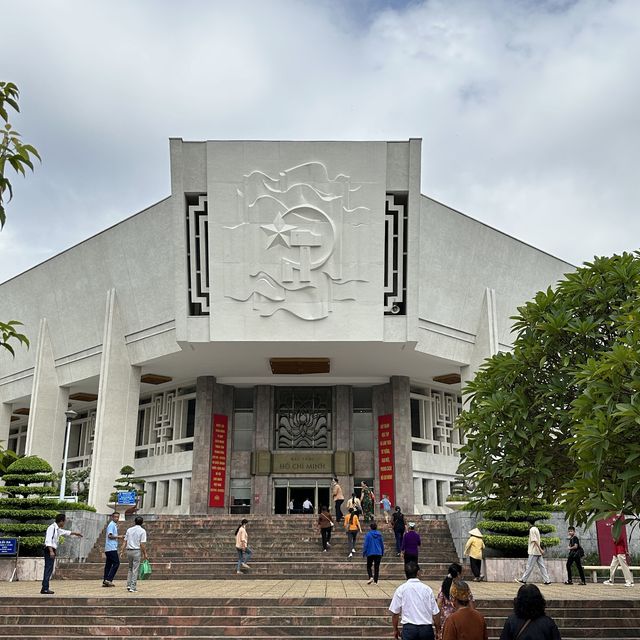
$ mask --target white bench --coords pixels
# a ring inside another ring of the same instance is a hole
[[[593,583],[597,583],[597,571],[607,571],[610,569],[610,565],[604,566],[600,566],[590,565],[588,566],[583,566],[583,570],[591,572],[591,575]],[[629,566],[629,568],[632,572],[636,571],[640,571],[640,566]]]

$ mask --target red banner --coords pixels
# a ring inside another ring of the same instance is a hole
[[[605,565],[609,565],[613,557],[615,544],[612,533],[612,529],[619,516],[615,515],[613,516],[596,522],[596,527],[598,543],[598,548],[600,559],[600,564]],[[626,539],[626,526],[622,525],[622,532]]]
[[[212,436],[211,457],[209,507],[224,507],[225,499],[227,455],[228,416],[224,415],[214,414],[212,426]]]
[[[379,465],[379,500],[386,494],[390,500],[392,507],[395,506],[394,455],[393,442],[393,420],[392,415],[378,416],[378,443]]]

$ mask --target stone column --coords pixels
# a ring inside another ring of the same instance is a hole
[[[406,513],[413,513],[414,509],[411,427],[410,400],[410,381],[408,376],[393,376],[390,381],[391,387],[393,412],[395,477],[396,501]]]
[[[350,386],[340,385],[335,387],[335,405],[334,426],[335,448],[335,452],[345,452],[348,461],[352,458],[354,446],[352,430],[352,394]],[[349,469],[349,473],[337,473],[338,480],[345,494],[345,504],[352,487],[353,487],[353,469]]]
[[[372,389],[372,406],[374,425],[374,480],[378,487],[379,499],[383,498],[379,489],[380,483],[379,459],[378,450],[378,420],[380,416],[391,414],[393,413],[391,386],[390,384],[376,385]],[[394,484],[394,489],[397,495],[397,475]],[[394,502],[397,504],[397,497]],[[395,507],[394,503],[391,507]]]
[[[272,450],[273,397],[273,387],[268,385],[260,385],[255,387],[254,404],[254,411],[256,423],[254,452]],[[271,479],[269,475],[254,475],[253,482],[252,511],[256,514],[267,515],[271,513],[272,494]],[[260,503],[254,502],[257,495]]]
[[[13,403],[0,403],[0,444],[7,449],[10,430],[11,418],[13,407]]]
[[[92,456],[89,496],[89,501],[100,513],[107,513],[111,509],[107,506],[116,478],[120,475],[119,470],[126,465],[135,466],[134,452],[136,443],[140,386],[140,368],[131,365],[125,339],[125,332],[118,307],[115,289],[110,289],[107,294],[104,332],[102,348],[94,440],[94,448]]]
[[[225,506],[220,508],[209,508],[209,499],[210,475],[213,418],[214,414],[226,415],[228,419],[227,459],[230,463],[233,413],[233,387],[217,384],[215,378],[211,376],[197,377],[196,386],[196,406],[194,430],[194,445],[192,463],[192,474],[190,486],[190,498],[189,502],[191,515],[201,515],[211,513],[226,513],[228,509],[230,464],[227,464],[225,483]]]
[[[65,412],[68,407],[69,390],[59,386],[53,350],[50,338],[47,320],[43,318],[40,323],[35,361],[32,391],[25,452],[28,455],[37,455],[49,462],[55,471],[61,470],[66,426]]]
[[[192,466],[192,473],[190,489],[190,515],[200,515],[208,513],[209,480],[211,453],[211,436],[213,408],[213,401],[215,382],[215,377],[209,376],[197,377],[196,386],[196,402]]]

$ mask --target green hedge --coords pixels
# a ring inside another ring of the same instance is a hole
[[[55,496],[56,492],[54,488],[50,486],[44,486],[31,485],[27,486],[6,486],[1,488],[0,492],[9,495],[20,495],[25,496],[34,495],[50,495]]]
[[[27,521],[43,519],[54,519],[56,515],[60,512],[58,508],[50,509],[44,509],[40,508],[36,509],[18,509],[4,508],[0,507],[0,518],[4,518],[21,521]]]
[[[44,533],[49,525],[45,523],[26,523],[4,522],[0,522],[0,533],[3,535],[10,535],[34,533]]]
[[[514,511],[510,513],[505,510],[490,510],[483,513],[487,518],[500,521],[519,521],[533,523],[538,520],[544,520],[551,517],[551,513],[546,511],[531,511],[527,512],[523,511]]]
[[[27,499],[29,507],[38,507],[47,509],[54,508],[59,512],[75,510],[81,510],[95,512],[95,507],[89,505],[81,502],[69,502],[36,497]],[[0,509],[5,508],[20,508],[24,507],[26,503],[24,498],[16,498],[8,497],[6,498],[0,498]]]
[[[496,533],[508,535],[512,534],[516,535],[519,534],[528,536],[528,532],[530,528],[529,522],[511,521],[484,520],[477,523],[477,527],[483,530],[489,530]],[[551,533],[556,531],[556,526],[549,524],[537,524],[536,526],[542,534]]]
[[[50,464],[37,456],[27,456],[18,459],[7,468],[7,474],[50,473],[53,471],[53,470]]]
[[[520,557],[526,557],[528,549],[528,539],[520,536],[497,535],[493,534],[485,534],[484,539],[486,546]],[[551,547],[560,544],[560,539],[556,537],[550,537],[546,538],[541,538],[541,543],[543,548]]]
[[[7,485],[15,486],[15,484],[30,484],[32,483],[37,484],[47,482],[54,482],[58,479],[56,473],[35,473],[31,474],[7,473],[2,478]]]

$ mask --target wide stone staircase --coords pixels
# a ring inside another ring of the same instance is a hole
[[[138,594],[121,594],[115,589],[105,589],[105,596],[90,595],[90,588],[76,596],[65,595],[59,579],[88,580],[99,593],[103,567],[104,533],[97,541],[86,562],[60,564],[53,584],[56,596],[24,595],[10,598],[0,587],[0,636],[4,638],[60,639],[97,638],[188,638],[273,640],[289,636],[319,640],[342,638],[388,638],[392,636],[389,603],[394,586],[404,580],[401,559],[395,556],[393,532],[380,523],[387,551],[382,566],[380,595],[371,593],[369,586],[363,595],[364,569],[361,557],[362,537],[358,542],[356,559],[347,561],[346,535],[341,527],[334,533],[332,550],[322,553],[319,535],[314,526],[315,516],[249,516],[248,536],[255,553],[249,571],[239,577],[235,572],[234,530],[242,517],[233,516],[144,518],[149,537],[149,553],[154,569],[152,579],[154,591],[144,586]],[[621,599],[612,599],[611,587],[600,595],[597,590],[570,594],[578,598],[553,599],[547,591],[548,613],[555,618],[564,640],[640,640],[640,601],[634,600],[630,589],[622,592]],[[420,558],[425,578],[433,584],[438,584],[457,555],[445,520],[416,520],[424,543]],[[515,585],[498,586],[498,595],[491,584],[474,585],[478,607],[487,618],[490,640],[498,640],[504,621],[512,610],[512,599],[501,594],[515,592]],[[315,580],[339,589],[347,596],[329,597],[328,585],[322,597],[273,595],[268,591],[289,580],[294,585]],[[223,580],[224,589],[210,596],[206,590],[216,583],[195,580]],[[120,587],[127,567],[122,566],[116,580]],[[132,523],[120,523],[121,534]]]
[[[363,535],[359,535],[353,561],[347,559],[349,551],[345,532],[340,524],[335,526],[329,551],[322,552],[319,532],[315,526],[318,516],[303,515],[250,516],[247,529],[253,554],[248,574],[261,578],[284,579],[349,579],[353,573],[352,563],[361,559]],[[242,516],[163,516],[145,518],[144,525],[148,535],[148,552],[153,568],[153,579],[243,579],[247,576],[236,575],[235,530]],[[423,576],[428,579],[442,579],[446,574],[447,567],[457,556],[446,520],[418,520],[417,527],[423,541],[420,557]],[[84,563],[59,563],[55,578],[80,579],[102,579],[104,564],[104,531]],[[393,531],[383,522],[378,522],[385,544],[385,555],[381,567],[381,579],[404,579],[402,559],[396,556]],[[119,532],[123,533],[132,523],[120,523]],[[118,578],[122,579],[125,567],[121,567]],[[363,525],[363,532],[369,531],[368,525]]]
[[[259,599],[251,602],[218,598],[45,598],[29,597],[19,602],[0,597],[0,627],[3,638],[61,639],[86,637],[117,638],[124,637],[157,638],[192,637],[215,639],[244,638],[267,640],[290,636],[317,640],[341,638],[379,638],[392,636],[387,598],[362,601],[320,598],[292,599]],[[563,639],[637,640],[640,636],[640,603],[636,601],[571,600],[552,602],[546,611],[557,621]],[[490,639],[495,640],[499,637],[505,619],[512,610],[511,600],[479,600],[477,604],[487,619]]]

